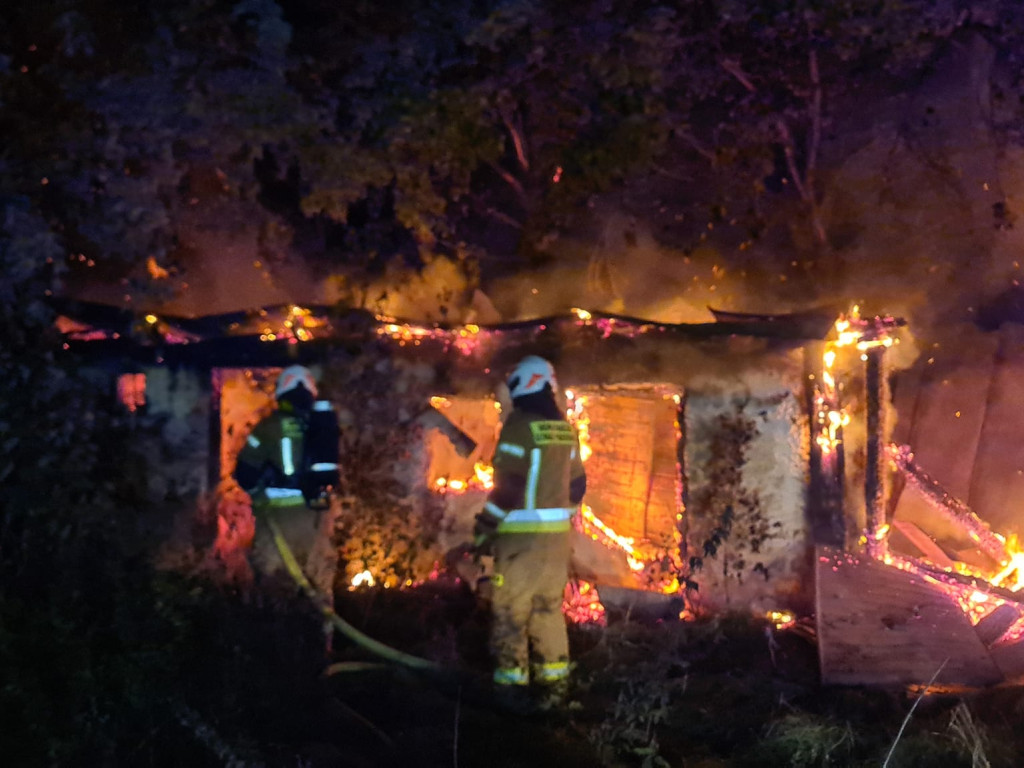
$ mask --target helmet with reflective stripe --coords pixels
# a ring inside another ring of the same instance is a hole
[[[293,390],[301,384],[315,398],[318,392],[314,378],[310,370],[303,366],[296,365],[288,367],[281,371],[277,380],[275,393],[275,397],[279,398],[283,395]]]
[[[521,396],[539,392],[544,389],[545,385],[549,384],[554,392],[558,389],[554,369],[550,362],[538,356],[531,355],[522,359],[513,370],[507,381],[510,395],[513,399]]]

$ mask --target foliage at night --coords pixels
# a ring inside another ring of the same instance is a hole
[[[823,205],[823,182],[859,126],[856,104],[880,100],[918,83],[951,42],[982,34],[1012,68],[1022,21],[1016,3],[848,2],[585,2],[571,5],[544,2],[322,3],[315,0],[175,3],[132,6],[102,0],[86,4],[51,2],[5,7],[0,42],[0,96],[4,142],[0,170],[6,205],[21,205],[75,270],[132,277],[131,290],[160,289],[165,272],[183,269],[202,232],[257,229],[261,258],[272,264],[299,258],[356,286],[394,262],[417,268],[441,255],[454,258],[472,281],[561,257],[563,236],[584,225],[601,199],[663,227],[662,238],[685,252],[710,239],[741,267],[746,249],[768,237],[783,237],[810,259],[824,259],[839,244]],[[1001,125],[1011,126],[1021,83],[1014,78],[1000,83]]]
[[[326,373],[325,397],[340,405],[345,415],[339,463],[343,471],[338,491],[342,511],[336,526],[339,532],[340,580],[349,585],[357,575],[368,572],[376,584],[393,588],[426,579],[444,555],[437,545],[444,509],[437,495],[408,487],[407,465],[425,460],[423,456],[413,456],[410,447],[420,444],[423,431],[407,407],[408,402],[429,403],[430,394],[423,381],[431,376],[416,375],[416,370],[401,372],[401,362],[392,360],[381,350],[369,350],[357,359],[334,363]],[[420,388],[418,394],[406,390]]]

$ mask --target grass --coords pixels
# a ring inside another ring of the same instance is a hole
[[[141,566],[112,568],[107,578],[94,577],[78,594],[56,592],[49,603],[26,603],[0,593],[0,658],[7,675],[0,689],[0,714],[17,727],[1,729],[0,748],[22,764],[245,765],[302,765],[310,767],[406,768],[414,754],[417,766],[503,766],[747,768],[837,766],[880,768],[891,749],[890,768],[1017,768],[1024,746],[1017,724],[1024,715],[1024,691],[1004,688],[959,698],[932,696],[910,700],[902,692],[822,686],[817,678],[816,647],[805,637],[780,631],[770,649],[760,621],[728,616],[696,623],[645,622],[619,617],[603,628],[571,626],[570,639],[576,668],[572,697],[581,706],[555,718],[503,711],[487,688],[486,623],[469,592],[436,582],[417,590],[383,590],[372,598],[358,593],[339,594],[338,610],[374,638],[445,664],[458,657],[470,674],[453,682],[380,664],[339,635],[331,658],[324,657],[318,615],[306,605],[256,606],[205,582],[148,572]],[[496,732],[503,733],[502,750],[494,750]]]

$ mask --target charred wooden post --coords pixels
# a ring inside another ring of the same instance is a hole
[[[872,557],[880,558],[886,554],[885,522],[885,494],[884,467],[885,457],[884,424],[884,412],[888,394],[887,380],[884,369],[884,347],[880,346],[866,350],[866,419],[867,435],[866,450],[865,491],[867,550]]]
[[[845,538],[845,516],[843,504],[843,473],[842,456],[837,450],[826,454],[818,439],[822,416],[817,398],[819,383],[822,375],[821,364],[825,345],[821,343],[810,343],[804,353],[805,407],[808,417],[809,441],[809,519],[814,543],[819,545],[842,546]]]

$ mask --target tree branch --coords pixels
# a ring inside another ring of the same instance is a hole
[[[795,153],[795,146],[792,134],[784,118],[779,116],[776,121],[776,126],[779,133],[787,163],[787,167],[790,175],[801,199],[806,202],[808,201],[807,191],[805,187],[803,177],[797,165]]]
[[[523,170],[529,170],[529,160],[526,153],[525,142],[523,136],[521,120],[517,114],[514,123],[507,108],[503,106],[498,109],[502,120],[512,139],[517,159]]]
[[[807,158],[805,177],[805,183],[811,215],[812,225],[819,243],[824,244],[828,241],[824,225],[822,221],[816,191],[816,167],[821,138],[823,92],[821,83],[816,50],[812,48],[809,54],[809,73],[812,86],[811,119],[811,127],[808,139]]]
[[[504,223],[517,229],[523,230],[523,224],[505,213],[489,207],[485,210],[487,214]]]
[[[756,87],[753,83],[750,78],[742,69],[740,65],[737,61],[730,59],[723,59],[720,63],[724,70],[735,77],[749,92],[753,93],[757,91]]]
[[[688,144],[699,154],[710,162],[715,163],[717,159],[716,155],[710,150],[703,146],[695,137],[688,133],[679,131],[676,135]]]
[[[816,51],[812,49],[809,56],[809,65],[811,81],[813,89],[811,119],[812,126],[808,149],[807,176],[809,180],[813,179],[816,168],[816,161],[821,139],[822,107],[822,100],[823,96],[819,73]]]
[[[491,162],[487,164],[493,170],[514,189],[521,202],[525,205],[527,198],[526,192],[522,184],[514,175],[502,168],[496,163]]]
[[[821,217],[815,188],[817,155],[819,151],[821,138],[823,92],[821,84],[816,51],[812,49],[809,54],[809,75],[812,86],[809,108],[810,126],[807,139],[805,166],[802,173],[797,165],[794,138],[784,117],[779,117],[775,122],[780,135],[790,175],[802,201],[808,206],[813,230],[819,243],[823,244],[827,243],[827,235]]]

